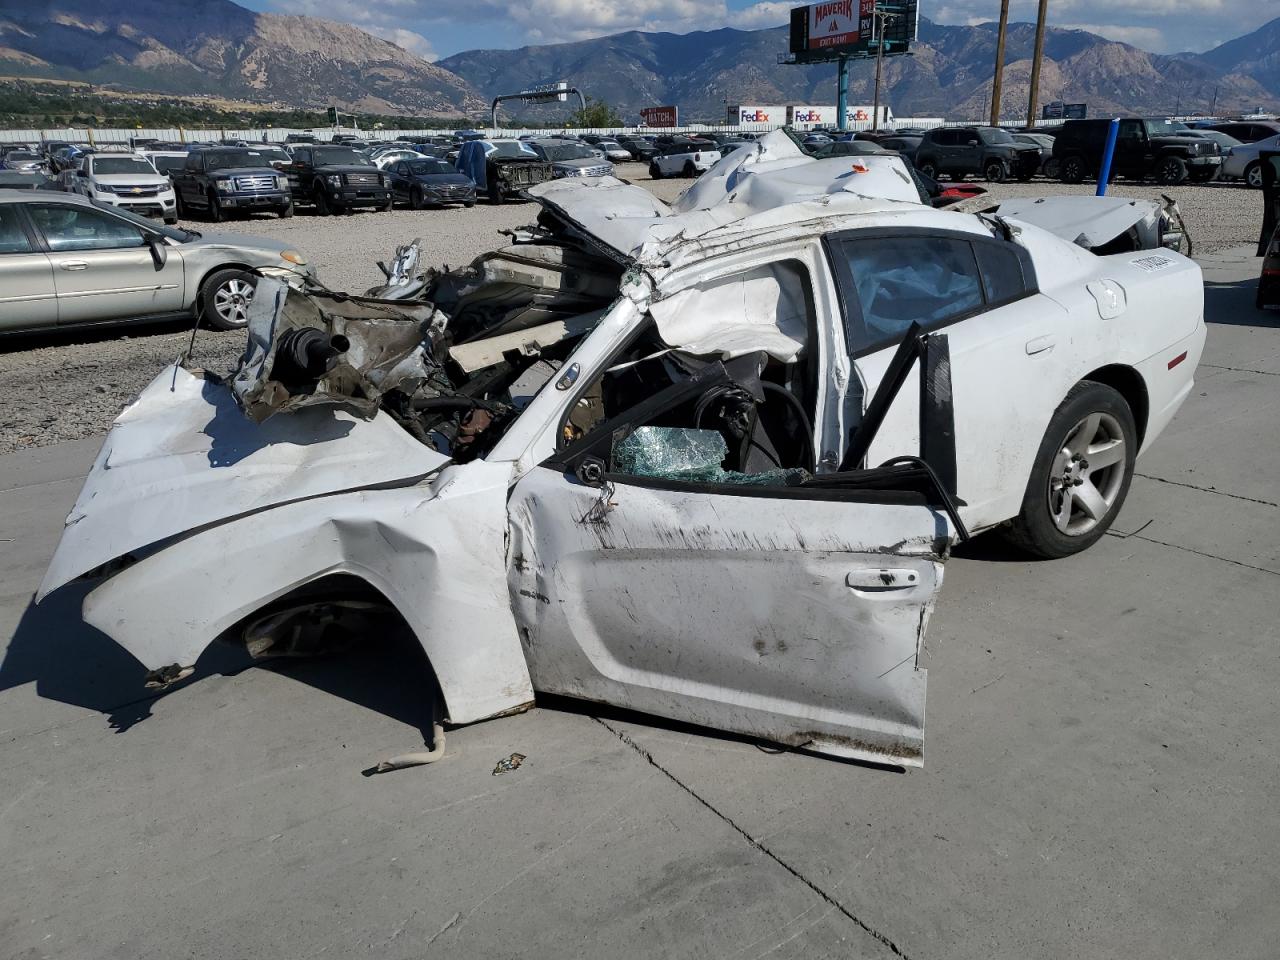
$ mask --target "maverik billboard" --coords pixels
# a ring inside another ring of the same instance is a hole
[[[795,62],[817,62],[839,56],[867,55],[875,45],[875,0],[828,0],[791,9],[789,48]],[[918,0],[899,0],[891,7],[894,15],[886,21],[883,40],[885,54],[905,53],[916,36],[918,19]]]

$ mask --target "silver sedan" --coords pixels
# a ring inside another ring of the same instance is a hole
[[[1224,157],[1221,176],[1242,179],[1251,187],[1257,189],[1262,188],[1262,172],[1260,154],[1265,151],[1280,152],[1280,134],[1265,139],[1232,147]]]
[[[233,235],[206,235],[165,226],[123,210],[80,196],[0,189],[0,334],[101,324],[197,317],[216,329],[235,329],[247,325],[247,309],[260,275],[273,275],[288,280],[311,276],[311,269],[302,255],[273,240]]]

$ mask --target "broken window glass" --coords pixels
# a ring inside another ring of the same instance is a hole
[[[722,465],[728,454],[728,444],[719,431],[677,427],[641,426],[613,447],[614,471],[631,475],[689,482],[753,485],[784,485],[802,482],[811,475],[801,469],[779,469],[753,473],[747,473],[725,470]]]

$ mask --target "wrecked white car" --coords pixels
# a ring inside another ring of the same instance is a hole
[[[952,540],[997,525],[1035,553],[1060,557],[1098,539],[1122,505],[1137,454],[1152,443],[1187,395],[1204,338],[1200,269],[1176,252],[1150,249],[1104,257],[1029,223],[928,208],[897,157],[810,159],[774,137],[713,167],[674,208],[615,178],[549,182],[530,191],[543,206],[538,223],[462,271],[417,271],[417,248],[403,250],[374,297],[305,293],[264,280],[252,305],[249,348],[233,379],[177,365],[167,370],[118,418],[75,505],[40,596],[82,575],[102,578],[84,601],[84,618],[131,651],[160,683],[184,676],[210,641],[225,634],[263,650],[375,602],[395,608],[425,649],[453,724],[526,708],[538,691],[597,701],[840,756],[912,766],[922,762],[925,682],[920,650]]]

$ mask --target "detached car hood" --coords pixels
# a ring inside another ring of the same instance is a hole
[[[1138,200],[1119,197],[1058,196],[1038,198],[1016,198],[1003,201],[993,210],[1001,216],[1037,226],[1085,249],[1101,248],[1130,231],[1135,231],[1135,249],[1153,249],[1165,245],[1169,238],[1170,222],[1179,218],[1173,201]]]
[[[337,406],[313,407],[257,424],[242,413],[228,387],[175,365],[164,370],[114,422],[74,507],[36,599],[90,571],[153,544],[271,506],[350,490],[411,483],[447,462],[447,458],[415,440],[383,412],[367,420]]]

